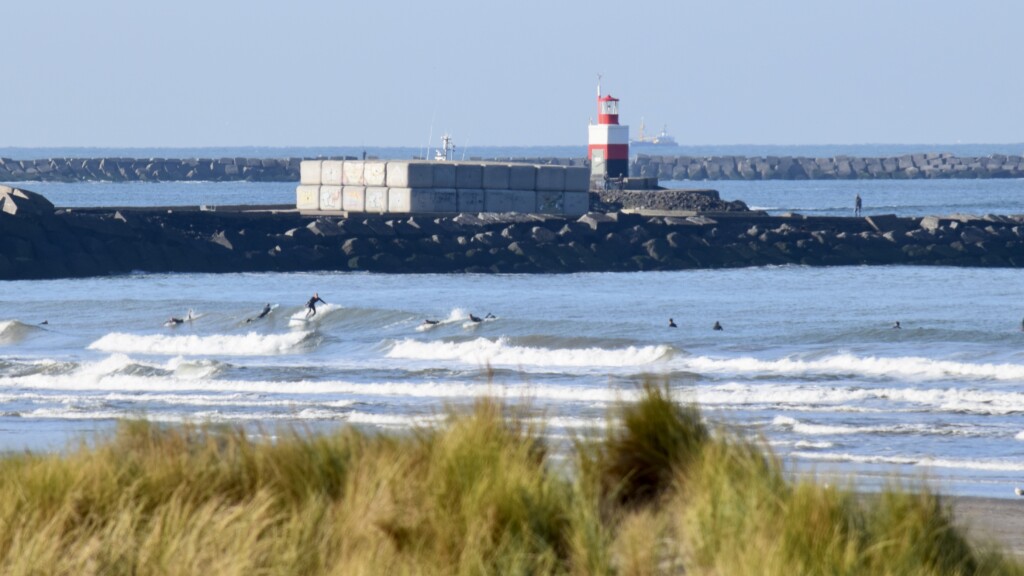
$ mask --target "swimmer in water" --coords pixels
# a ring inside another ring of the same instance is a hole
[[[668,327],[672,328],[676,328],[677,326],[672,318],[670,318],[669,321]]]
[[[716,321],[713,327],[713,330],[717,331],[721,331],[724,330],[724,329],[721,324],[717,321]]]

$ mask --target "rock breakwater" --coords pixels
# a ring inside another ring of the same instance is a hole
[[[636,177],[655,177],[661,180],[810,180],[873,179],[933,179],[1024,178],[1024,157],[1011,155],[994,155],[986,157],[958,157],[948,153],[929,153],[887,157],[862,157],[840,156],[825,158],[770,156],[766,157],[720,156],[703,157],[689,156],[661,156],[639,155],[631,165],[630,174]]]
[[[1004,216],[900,218],[885,215],[860,218],[773,216],[747,212],[708,213],[686,217],[652,217],[623,213],[589,213],[579,218],[506,214],[479,216],[464,214],[448,217],[310,217],[293,210],[253,209],[206,211],[195,209],[55,209],[43,196],[0,187],[0,279],[58,278],[129,273],[133,271],[168,272],[308,271],[319,270],[407,273],[563,273],[567,272],[669,270],[793,264],[812,265],[911,264],[1006,267],[1024,267],[1024,219]]]
[[[658,156],[641,154],[630,164],[630,176],[638,178],[657,178],[661,180],[762,180],[873,179],[1024,178],[1024,157],[1015,155],[995,155],[984,157],[960,157],[947,153],[923,153],[893,157],[862,157],[840,156],[825,158],[774,156],[760,157],[734,156]],[[32,160],[16,160],[0,158],[0,182],[51,181],[69,182],[86,181],[267,181],[296,182],[300,180],[300,158],[221,158],[217,159],[133,158],[55,158]],[[586,158],[524,157],[501,157],[486,160],[544,165],[590,166]],[[331,160],[354,160],[354,157],[332,157]]]

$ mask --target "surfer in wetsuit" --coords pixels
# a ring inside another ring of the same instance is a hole
[[[250,323],[254,320],[261,319],[267,316],[271,312],[272,308],[270,303],[267,303],[261,312],[257,317],[253,318],[248,318],[245,323]]]
[[[900,321],[896,321],[892,327],[894,329],[901,329]]]
[[[669,319],[668,327],[673,328],[677,328],[677,326],[672,318]]]
[[[713,330],[717,331],[721,331],[724,330],[724,329],[721,324],[717,321],[716,321],[713,327]]]
[[[182,318],[170,317],[166,324],[172,326],[183,324],[186,321]]]
[[[318,296],[318,293],[315,292],[313,296],[309,300],[306,304],[307,309],[306,318],[309,318],[316,315],[316,309],[315,307],[317,302],[328,304],[323,299]]]
[[[469,319],[471,322],[478,323],[482,322],[482,319],[473,315],[471,312],[469,315]]]
[[[426,325],[436,325],[440,323],[440,321],[438,320],[424,319],[423,324]]]
[[[487,313],[484,318],[485,319],[496,319],[497,317],[491,313]]]
[[[855,216],[861,216],[862,212],[862,200],[858,193],[855,198]]]

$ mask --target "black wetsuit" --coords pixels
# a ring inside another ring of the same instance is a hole
[[[483,322],[482,321],[482,319],[471,314],[469,316],[469,320],[475,323]]]
[[[172,325],[176,325],[183,324],[185,320],[178,318],[171,317],[168,322],[172,324]]]
[[[267,304],[257,318],[261,319],[268,315],[271,312],[272,308],[270,304]]]
[[[678,326],[674,323],[673,319],[670,319],[668,327],[675,328]]]
[[[316,310],[315,306],[317,302],[327,304],[324,300],[317,295],[312,296],[306,305],[308,309],[307,317],[316,315]]]
[[[440,323],[440,321],[438,320],[425,319],[423,324],[431,325],[435,325]]]

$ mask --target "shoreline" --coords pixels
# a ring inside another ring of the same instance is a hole
[[[978,544],[992,543],[1000,546],[1003,551],[1019,559],[1024,559],[1024,498],[1008,499],[968,496],[952,496],[942,495],[944,502],[952,508],[956,524],[966,529],[973,541]]]

